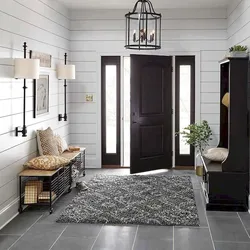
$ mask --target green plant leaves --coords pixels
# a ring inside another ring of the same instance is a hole
[[[195,123],[188,126],[184,128],[184,130],[177,133],[177,134],[181,134],[185,140],[186,144],[192,145],[193,146],[199,150],[202,153],[209,144],[209,141],[213,139],[211,138],[212,134],[212,131],[206,120],[204,120],[199,124]]]
[[[229,48],[229,52],[238,51],[247,51],[248,50],[247,46],[237,45],[234,46]]]

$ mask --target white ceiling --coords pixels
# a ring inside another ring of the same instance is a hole
[[[132,10],[134,5],[137,0],[57,0],[57,1],[62,3],[68,7],[68,8],[72,8],[74,9],[78,8],[91,9],[130,9]],[[226,7],[229,3],[232,0],[151,0],[152,3],[156,10],[157,9],[182,8],[211,8]]]

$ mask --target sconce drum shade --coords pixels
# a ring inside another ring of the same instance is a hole
[[[228,108],[230,104],[230,96],[228,92],[227,92],[222,99],[222,104],[226,106]]]
[[[57,70],[57,78],[60,79],[71,80],[75,79],[75,65],[58,65]]]
[[[14,78],[19,79],[39,79],[40,64],[40,60],[38,59],[17,58],[16,58],[14,61],[15,70],[14,68],[15,73],[14,74]]]

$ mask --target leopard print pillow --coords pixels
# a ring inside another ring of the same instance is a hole
[[[57,156],[47,155],[43,155],[45,156],[40,156],[32,159],[24,164],[24,166],[32,169],[43,170],[55,170],[59,168],[64,167],[69,164],[70,161],[63,157]]]

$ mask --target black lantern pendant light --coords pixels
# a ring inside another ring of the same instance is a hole
[[[138,0],[135,5],[133,11],[128,13],[125,15],[126,19],[126,42],[125,49],[146,50],[154,50],[161,49],[161,14],[155,12],[152,3],[148,0]]]

